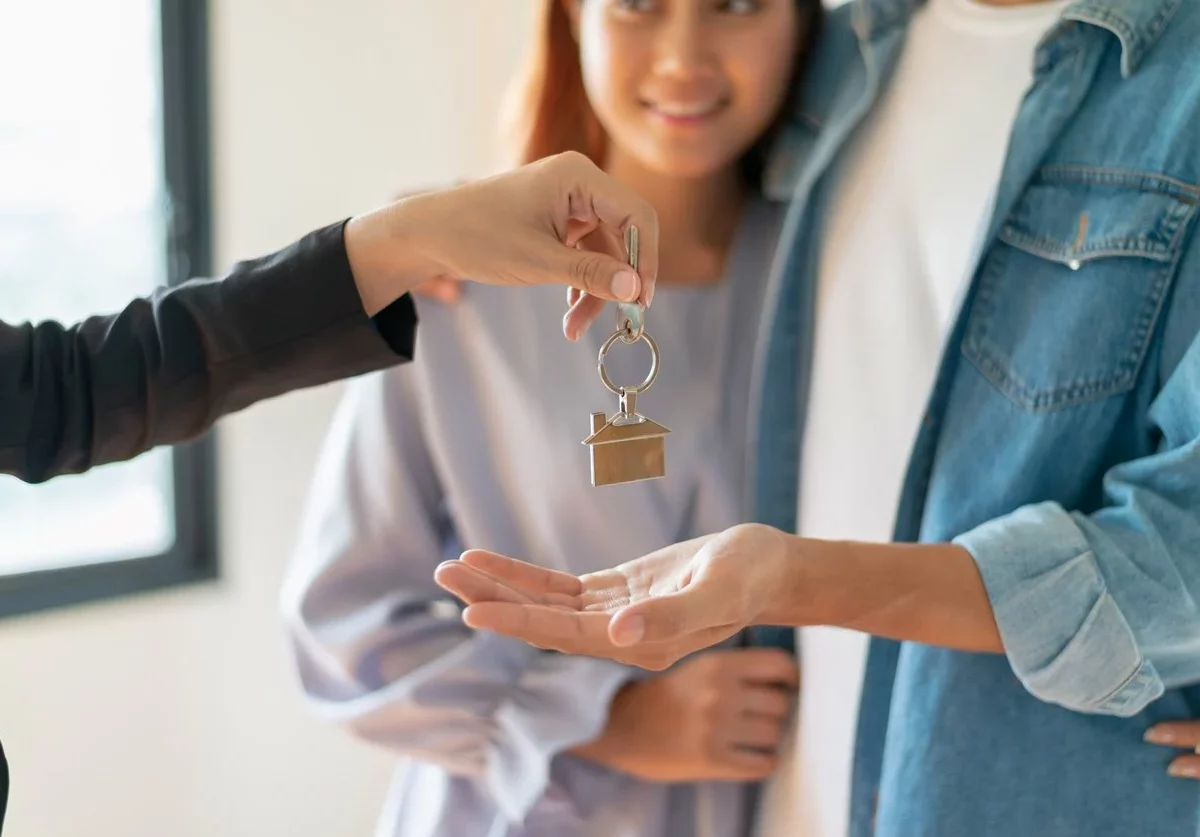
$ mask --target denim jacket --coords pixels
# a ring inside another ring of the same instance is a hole
[[[866,671],[855,756],[852,834],[885,837],[1028,837],[1195,834],[1200,827],[1200,791],[1165,775],[1168,754],[1142,743],[1143,730],[1157,720],[1191,716],[1200,706],[1200,483],[1200,246],[1195,231],[1200,194],[1200,4],[1192,0],[1076,0],[1036,50],[1034,80],[1014,124],[993,211],[958,319],[950,334],[909,466],[896,524],[897,541],[957,542],[973,554],[1003,635],[1006,658],[874,639]],[[756,517],[780,527],[794,528],[819,239],[848,141],[889,80],[918,0],[865,0],[834,11],[810,70],[802,113],[789,124],[768,174],[771,191],[793,198],[768,293],[769,324],[762,339],[756,393]]]

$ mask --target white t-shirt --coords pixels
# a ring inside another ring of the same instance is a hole
[[[974,0],[931,0],[914,15],[906,47],[886,94],[855,138],[824,233],[820,265],[812,381],[801,465],[798,524],[800,534],[825,540],[890,541],[906,466],[933,381],[945,337],[957,312],[991,208],[1012,123],[1030,82],[1036,45],[1067,5],[1059,0],[1015,7],[989,6]],[[766,790],[761,820],[762,837],[843,837],[847,832],[852,755],[867,637],[832,628],[804,628],[797,633],[803,679],[794,741],[786,742],[783,765]]]

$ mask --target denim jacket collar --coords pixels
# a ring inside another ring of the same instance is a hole
[[[881,67],[897,58],[908,20],[927,0],[856,0],[849,10],[854,35],[848,38],[830,35],[818,42],[794,120],[777,141],[763,187],[772,198],[786,201],[793,193],[813,149],[813,140],[829,126],[841,123],[849,110],[863,110],[847,93],[854,90],[872,100],[879,91]],[[1048,49],[1080,24],[1097,27],[1117,37],[1122,47],[1121,69],[1125,78],[1134,74],[1185,0],[1076,0],[1063,11],[1062,22],[1043,39],[1041,60],[1049,56]],[[849,87],[844,84],[846,72],[861,74],[860,83]],[[858,54],[857,61],[847,61],[851,52]]]
[[[1122,74],[1127,78],[1135,73],[1146,55],[1155,45],[1184,0],[1075,0],[1064,13],[1064,19],[1094,25],[1112,32],[1120,41],[1122,48]]]
[[[1145,55],[1154,45],[1184,0],[1077,0],[1064,11],[1063,19],[1094,25],[1112,32],[1121,42],[1123,53],[1122,68],[1126,77],[1135,72]],[[863,41],[872,41],[891,28],[905,23],[916,9],[924,4],[926,0],[857,0],[853,13],[854,29]]]

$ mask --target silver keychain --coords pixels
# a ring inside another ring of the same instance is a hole
[[[618,411],[610,417],[604,412],[591,413],[591,435],[582,442],[589,447],[592,486],[603,486],[665,477],[665,437],[670,430],[637,412],[637,398],[653,385],[659,370],[659,350],[657,344],[644,328],[644,307],[640,302],[617,304],[617,329],[602,345],[598,358],[598,372],[604,386],[618,396]],[[651,352],[651,367],[644,381],[636,386],[616,386],[605,370],[605,357],[618,340],[630,346],[641,340],[646,342]],[[629,227],[626,242],[629,265],[636,271],[638,264],[638,235],[636,227]]]

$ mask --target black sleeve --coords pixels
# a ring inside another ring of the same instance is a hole
[[[0,833],[3,833],[3,828],[9,788],[9,771],[8,766],[2,746],[0,746]]]
[[[0,471],[34,482],[135,456],[155,446],[188,440],[202,434],[218,417],[282,393],[383,368],[412,358],[417,317],[411,298],[403,296],[373,320],[364,314],[343,241],[343,222],[312,233],[279,253],[237,265],[224,279],[195,280],[135,301],[115,316],[93,317],[69,329],[55,323],[0,325]]]

